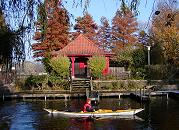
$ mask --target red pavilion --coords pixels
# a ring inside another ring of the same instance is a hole
[[[87,62],[90,57],[98,55],[107,57],[106,58],[106,66],[104,70],[103,71],[103,75],[105,75],[109,73],[109,59],[112,53],[106,52],[98,47],[95,43],[90,40],[85,36],[82,34],[79,35],[79,36],[68,44],[62,49],[53,53],[54,56],[58,56],[61,55],[69,57],[71,61],[71,77],[74,78],[85,78],[90,77],[90,70],[89,70]]]

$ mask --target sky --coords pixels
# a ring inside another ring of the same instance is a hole
[[[88,14],[89,12],[92,16],[95,22],[99,25],[100,23],[100,19],[103,15],[104,16],[111,22],[112,18],[114,17],[115,13],[120,6],[120,0],[91,0],[88,9]],[[148,22],[152,12],[153,8],[154,0],[139,0],[141,1],[139,5],[139,16],[138,14],[137,18],[139,22]],[[75,18],[79,16],[83,16],[83,8],[80,7],[82,6],[78,6],[77,8],[73,6],[73,0],[68,0],[67,3],[64,4],[65,7],[69,12],[70,13],[74,15],[74,18]],[[70,20],[74,23],[74,19],[73,19]]]

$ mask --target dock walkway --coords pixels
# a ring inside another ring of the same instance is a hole
[[[9,99],[41,99],[45,100],[50,99],[64,99],[66,100],[72,98],[87,98],[87,96],[85,92],[79,92],[61,91],[25,91],[23,92],[7,94],[0,94],[0,99],[4,100]],[[168,97],[166,98],[171,97],[179,99],[179,90],[163,91],[155,91],[148,93],[143,93],[140,91],[109,91],[105,90],[101,91],[97,91],[99,95],[98,94],[98,98],[112,97],[119,98],[120,100],[121,96],[129,96],[133,99],[135,99],[144,102],[148,102],[152,96],[162,96],[166,95]]]
[[[178,98],[179,100],[179,90],[167,90],[165,91],[159,91],[147,92],[147,93],[142,91],[138,92],[134,92],[130,94],[132,98],[133,98],[142,102],[146,102],[150,101],[150,98],[154,96],[166,96],[168,100],[168,97]]]

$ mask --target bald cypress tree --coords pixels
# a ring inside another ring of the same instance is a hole
[[[38,17],[39,15],[38,20],[36,24],[37,30],[35,33],[34,38],[34,40],[38,41],[34,45],[33,43],[32,48],[34,52],[34,57],[48,57],[50,53],[50,52],[59,50],[66,46],[69,41],[68,36],[69,38],[69,29],[70,27],[68,14],[66,9],[61,6],[61,3],[58,2],[58,0],[46,0],[44,3],[39,6]]]
[[[137,39],[135,35],[135,33],[137,30],[137,21],[135,17],[131,11],[126,7],[124,8],[119,9],[121,10],[117,10],[116,14],[112,20],[112,36],[113,40],[112,42],[115,48],[115,50],[122,48],[123,48],[128,45],[133,44],[137,41]]]
[[[98,39],[98,46],[104,50],[109,51],[110,51],[112,46],[111,41],[111,28],[107,19],[105,18],[107,17],[102,17],[101,20],[101,26],[99,26],[99,27],[97,35]]]
[[[98,26],[97,25],[94,21],[92,17],[89,13],[85,13],[83,17],[78,17],[76,20],[76,24],[74,26],[74,30],[76,30],[76,32],[74,33],[73,34],[74,39],[76,37],[81,33],[83,34],[91,40],[95,42],[96,42],[96,38]]]

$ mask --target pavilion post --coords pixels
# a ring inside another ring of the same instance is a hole
[[[106,57],[106,68],[107,72],[106,72],[108,75],[109,71],[109,57]]]
[[[74,71],[74,67],[75,57],[71,57],[72,66],[72,70],[71,74],[72,78],[75,78]]]

